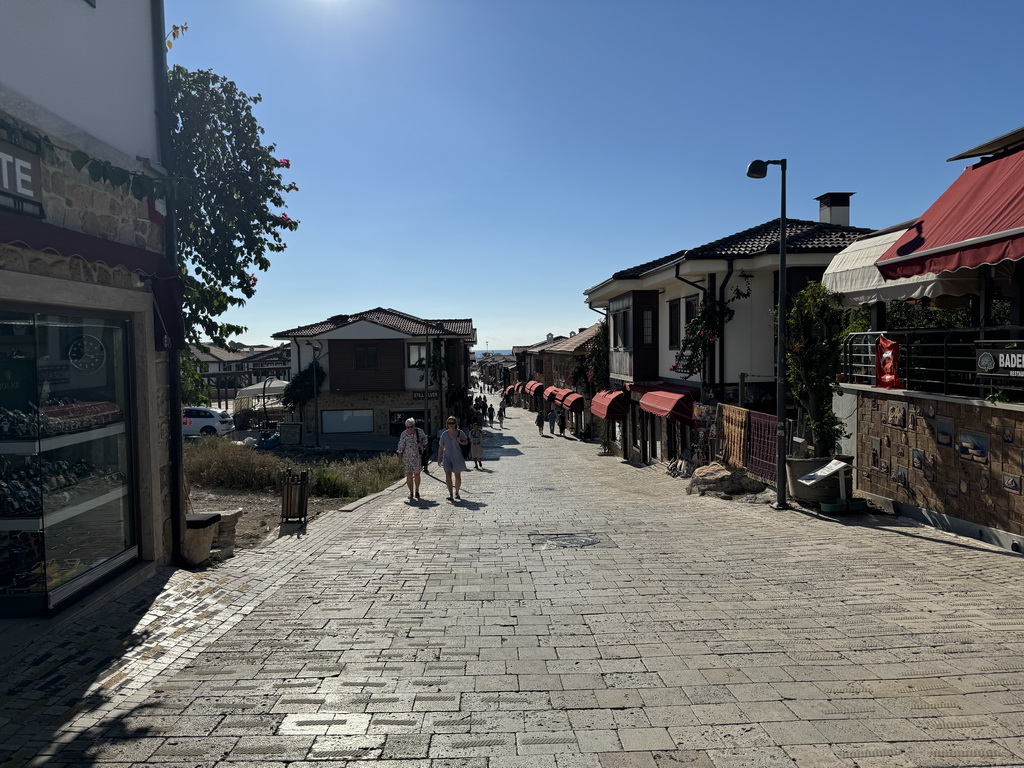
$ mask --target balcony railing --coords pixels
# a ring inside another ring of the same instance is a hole
[[[879,332],[875,331],[850,334],[844,341],[841,368],[844,382],[876,386],[875,352],[879,335],[899,343],[898,373],[903,389],[953,396],[984,398],[997,391],[1013,402],[1024,402],[1024,380],[1004,378],[993,379],[978,376],[976,366],[976,350],[1004,342],[1024,339],[1024,326],[1001,326],[992,328],[918,329]]]

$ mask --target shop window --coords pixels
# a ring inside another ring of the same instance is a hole
[[[350,410],[330,410],[321,412],[321,432],[325,434],[330,433],[372,433],[374,429],[373,409],[352,409]]]
[[[0,616],[30,615],[55,606],[94,581],[137,556],[128,377],[128,323],[122,320],[0,311]]]

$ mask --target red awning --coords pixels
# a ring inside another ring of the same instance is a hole
[[[639,407],[643,410],[662,417],[680,421],[693,422],[694,401],[691,393],[683,393],[660,390],[653,390],[644,394],[639,402]]]
[[[505,395],[507,396],[516,390],[516,384],[511,384],[503,389]]]
[[[528,381],[525,386],[525,391],[531,396],[537,393],[538,390],[544,386],[542,382],[536,381]]]
[[[558,406],[562,406],[564,398],[573,393],[573,390],[566,388],[557,388],[555,391],[555,402]]]
[[[886,279],[893,279],[967,268],[1024,258],[1024,151],[1009,156],[977,164],[967,169],[874,264]]]
[[[523,382],[518,382],[514,385],[515,387],[515,391],[518,392],[522,392],[525,390],[525,386]]]
[[[561,402],[561,406],[565,409],[574,412],[579,413],[583,412],[585,404],[585,400],[583,396],[577,393],[568,391]]]
[[[591,411],[593,415],[599,418],[611,420],[623,420],[628,416],[630,398],[625,391],[606,390],[595,394],[591,402]]]
[[[549,386],[544,389],[543,394],[544,399],[548,401],[553,401],[555,398],[559,390],[553,386]]]

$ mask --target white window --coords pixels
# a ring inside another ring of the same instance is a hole
[[[408,356],[407,367],[412,368],[417,368],[421,366],[425,363],[426,353],[426,343],[409,343],[407,347]]]
[[[322,428],[322,433],[372,433],[374,428],[373,415],[373,409],[362,409],[360,410],[330,410],[321,412]]]

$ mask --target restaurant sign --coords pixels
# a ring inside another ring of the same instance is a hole
[[[22,211],[42,216],[42,175],[39,155],[8,142],[0,141],[0,207]]]
[[[1005,378],[1024,378],[1024,340],[1019,341],[1009,341],[998,343],[987,342],[985,348],[976,349],[976,372],[978,376]]]

